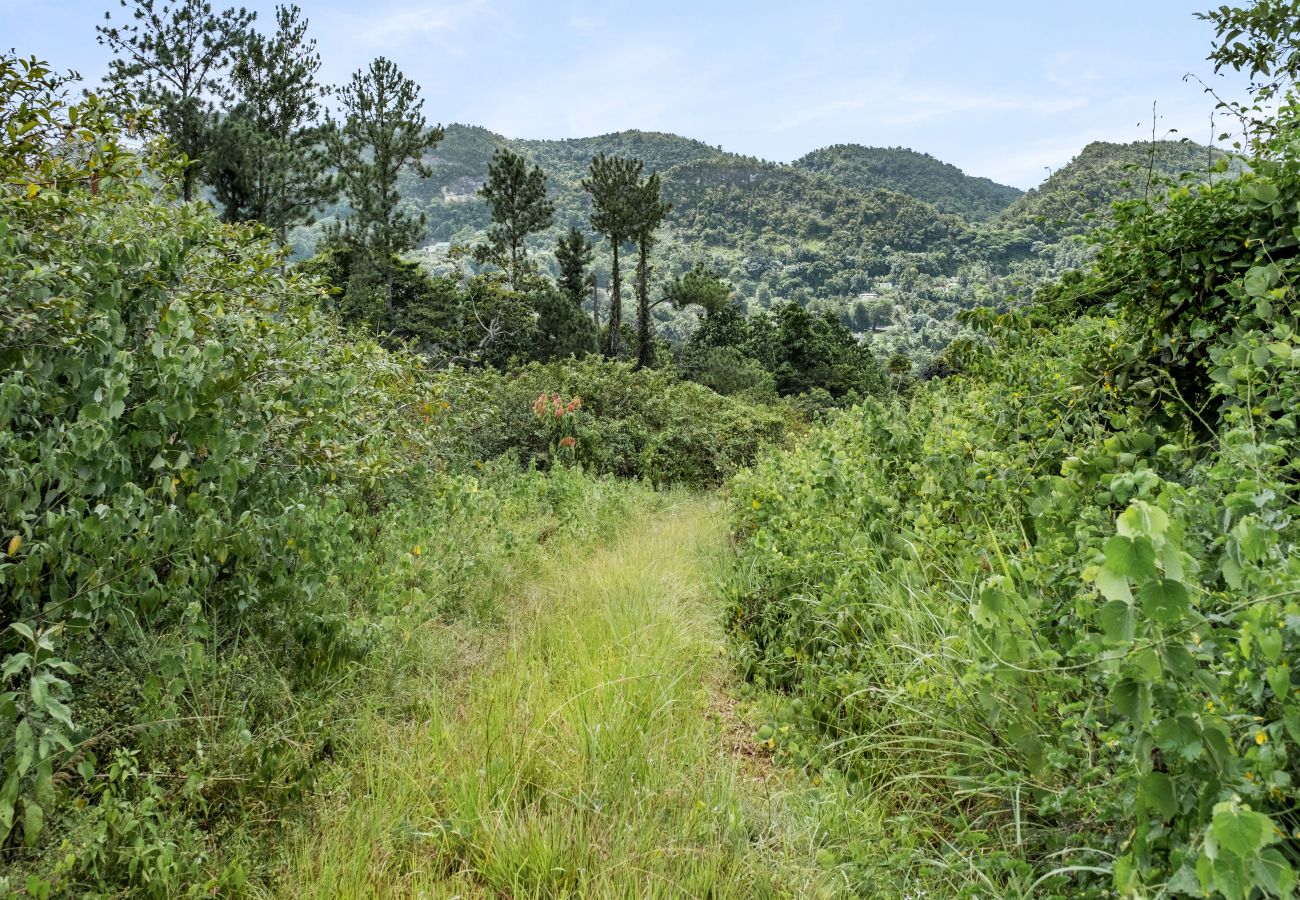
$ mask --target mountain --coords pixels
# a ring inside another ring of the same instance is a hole
[[[1165,193],[1167,184],[1187,174],[1195,181],[1204,180],[1223,152],[1189,141],[1150,141],[1122,144],[1103,142],[1090,143],[1068,164],[1052,173],[1044,183],[1015,200],[994,220],[997,226],[1024,231],[1033,240],[1052,242],[1084,233],[1110,220],[1111,203],[1148,196],[1159,197]]]
[[[992,218],[1010,206],[1023,192],[1017,188],[997,183],[987,178],[969,176],[956,167],[927,154],[904,148],[867,147],[854,144],[841,144],[817,150],[792,163],[797,168],[827,176],[844,186],[862,189],[886,188],[930,203],[943,212],[959,215],[971,221],[980,221]]]
[[[920,357],[944,347],[957,330],[956,317],[960,310],[1028,297],[1038,283],[1086,263],[1092,251],[1081,236],[1108,219],[1110,202],[1163,190],[1163,184],[1185,170],[1204,174],[1216,152],[1188,142],[1091,144],[1039,187],[1024,194],[912,150],[840,145],[816,151],[789,165],[736,155],[693,139],[658,132],[628,131],[570,140],[515,140],[476,126],[452,125],[425,159],[433,174],[425,179],[407,171],[398,184],[407,207],[427,217],[427,247],[415,254],[434,271],[451,271],[450,246],[478,242],[491,220],[478,193],[494,151],[505,146],[543,167],[556,211],[554,226],[529,240],[530,251],[543,270],[557,271],[551,251],[561,231],[573,225],[589,231],[590,199],[580,186],[591,158],[600,152],[643,159],[648,170],[662,172],[664,196],[673,208],[655,244],[653,281],[656,285],[702,261],[732,282],[749,308],[762,309],[787,301],[839,314],[857,330],[868,332],[881,352],[905,352]],[[694,316],[662,307],[657,311],[664,334],[680,338]],[[611,251],[596,235],[596,269],[602,290],[608,283]],[[320,225],[297,233],[299,252],[309,252]]]

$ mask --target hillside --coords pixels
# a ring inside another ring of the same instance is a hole
[[[883,187],[930,203],[943,212],[959,215],[971,221],[987,220],[996,216],[1023,194],[1021,190],[985,178],[969,176],[955,166],[941,161],[930,155],[905,148],[884,148],[847,144],[827,147],[812,152],[792,163],[796,168],[825,175],[843,186],[867,190]]]
[[[556,273],[551,251],[561,231],[573,224],[587,230],[590,201],[580,184],[591,158],[598,153],[637,157],[664,176],[664,197],[673,207],[657,243],[654,277],[656,284],[703,261],[732,283],[750,309],[765,309],[786,301],[837,313],[858,332],[872,331],[880,353],[906,352],[922,363],[958,333],[955,318],[962,309],[1029,296],[1035,286],[1087,261],[1092,251],[1079,237],[1108,220],[1111,202],[1141,195],[1149,178],[1154,192],[1185,171],[1205,172],[1213,151],[1188,141],[1145,143],[1094,143],[1029,193],[968,174],[929,155],[905,149],[839,145],[817,150],[788,165],[744,157],[679,135],[635,130],[567,140],[516,140],[480,127],[454,124],[425,159],[433,173],[426,180],[405,172],[398,187],[409,206],[425,216],[429,227],[421,260],[436,271],[450,271],[449,247],[477,242],[489,223],[488,209],[477,194],[495,150],[508,147],[544,168],[556,213],[553,227],[528,239],[541,268]],[[661,307],[656,313],[665,336],[677,341],[689,330],[693,315]],[[607,244],[597,239],[596,267],[603,290],[611,264]],[[315,228],[298,233],[299,252],[311,252]]]
[[[997,225],[1024,231],[1034,239],[1051,242],[1083,233],[1109,220],[1110,205],[1115,202],[1149,195],[1158,196],[1164,192],[1163,183],[1190,172],[1201,181],[1222,153],[1190,141],[1161,141],[1124,143],[1091,142],[1068,164],[1052,173],[1042,185],[1027,192],[1009,205],[996,221]]]

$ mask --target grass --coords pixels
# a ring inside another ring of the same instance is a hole
[[[455,676],[444,662],[450,645],[444,628],[415,629],[409,636],[399,694],[364,709],[350,726],[354,739],[334,770],[334,785],[297,838],[280,881],[282,895],[298,897],[741,897],[833,895],[805,830],[773,779],[757,780],[744,758],[728,752],[726,731],[745,728],[726,720],[724,640],[711,587],[728,549],[716,502],[678,495],[666,507],[634,515],[618,540],[594,551],[587,540],[569,540],[551,551],[529,584],[517,586],[505,627],[477,638],[478,651]]]

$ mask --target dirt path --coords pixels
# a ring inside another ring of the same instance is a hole
[[[449,690],[432,676],[406,715],[378,714],[365,722],[333,809],[320,817],[313,834],[298,847],[282,886],[295,897],[712,897],[821,896],[816,874],[799,863],[811,855],[782,838],[781,805],[744,749],[744,732],[726,695],[729,676],[714,581],[727,546],[716,502],[689,498],[629,526],[624,537],[603,551],[564,546],[516,602],[510,626],[491,660],[458,688]]]

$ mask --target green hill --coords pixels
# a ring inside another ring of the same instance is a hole
[[[1118,201],[1163,194],[1167,181],[1188,173],[1197,181],[1203,180],[1222,153],[1190,141],[1160,141],[1123,144],[1096,142],[1089,144],[1068,164],[1052,173],[1042,185],[1029,191],[1008,206],[996,221],[997,225],[1023,230],[1035,240],[1055,241],[1068,236],[1081,234],[1108,220],[1111,204]]]
[[[1205,173],[1216,152],[1189,142],[1093,143],[1036,189],[1022,193],[911,150],[839,145],[812,152],[790,166],[740,156],[689,138],[658,132],[628,131],[568,140],[515,140],[476,126],[453,124],[425,160],[433,172],[427,180],[407,173],[399,187],[409,206],[427,217],[428,233],[421,259],[436,270],[450,270],[446,252],[452,244],[474,244],[489,224],[488,210],[475,191],[485,180],[492,153],[506,146],[544,168],[556,209],[555,226],[528,241],[540,266],[555,273],[551,250],[562,228],[588,228],[590,201],[580,184],[592,157],[599,153],[636,157],[663,174],[664,196],[673,206],[656,248],[654,277],[656,284],[703,261],[733,283],[751,309],[788,301],[840,314],[856,331],[871,331],[880,352],[906,352],[920,359],[946,345],[957,332],[956,314],[964,309],[1026,297],[1036,285],[1086,261],[1092,252],[1081,236],[1108,220],[1111,202],[1159,192],[1182,172]],[[661,330],[672,339],[682,336],[693,315],[660,308]],[[596,265],[602,288],[608,283],[609,249],[598,239]],[[315,228],[298,233],[300,251],[310,251]]]
[[[997,183],[987,178],[969,176],[955,166],[941,161],[930,155],[905,148],[885,148],[846,144],[818,149],[794,162],[795,167],[828,176],[846,187],[862,189],[886,188],[930,203],[941,211],[959,215],[973,222],[994,218],[1024,193],[1017,188]]]

